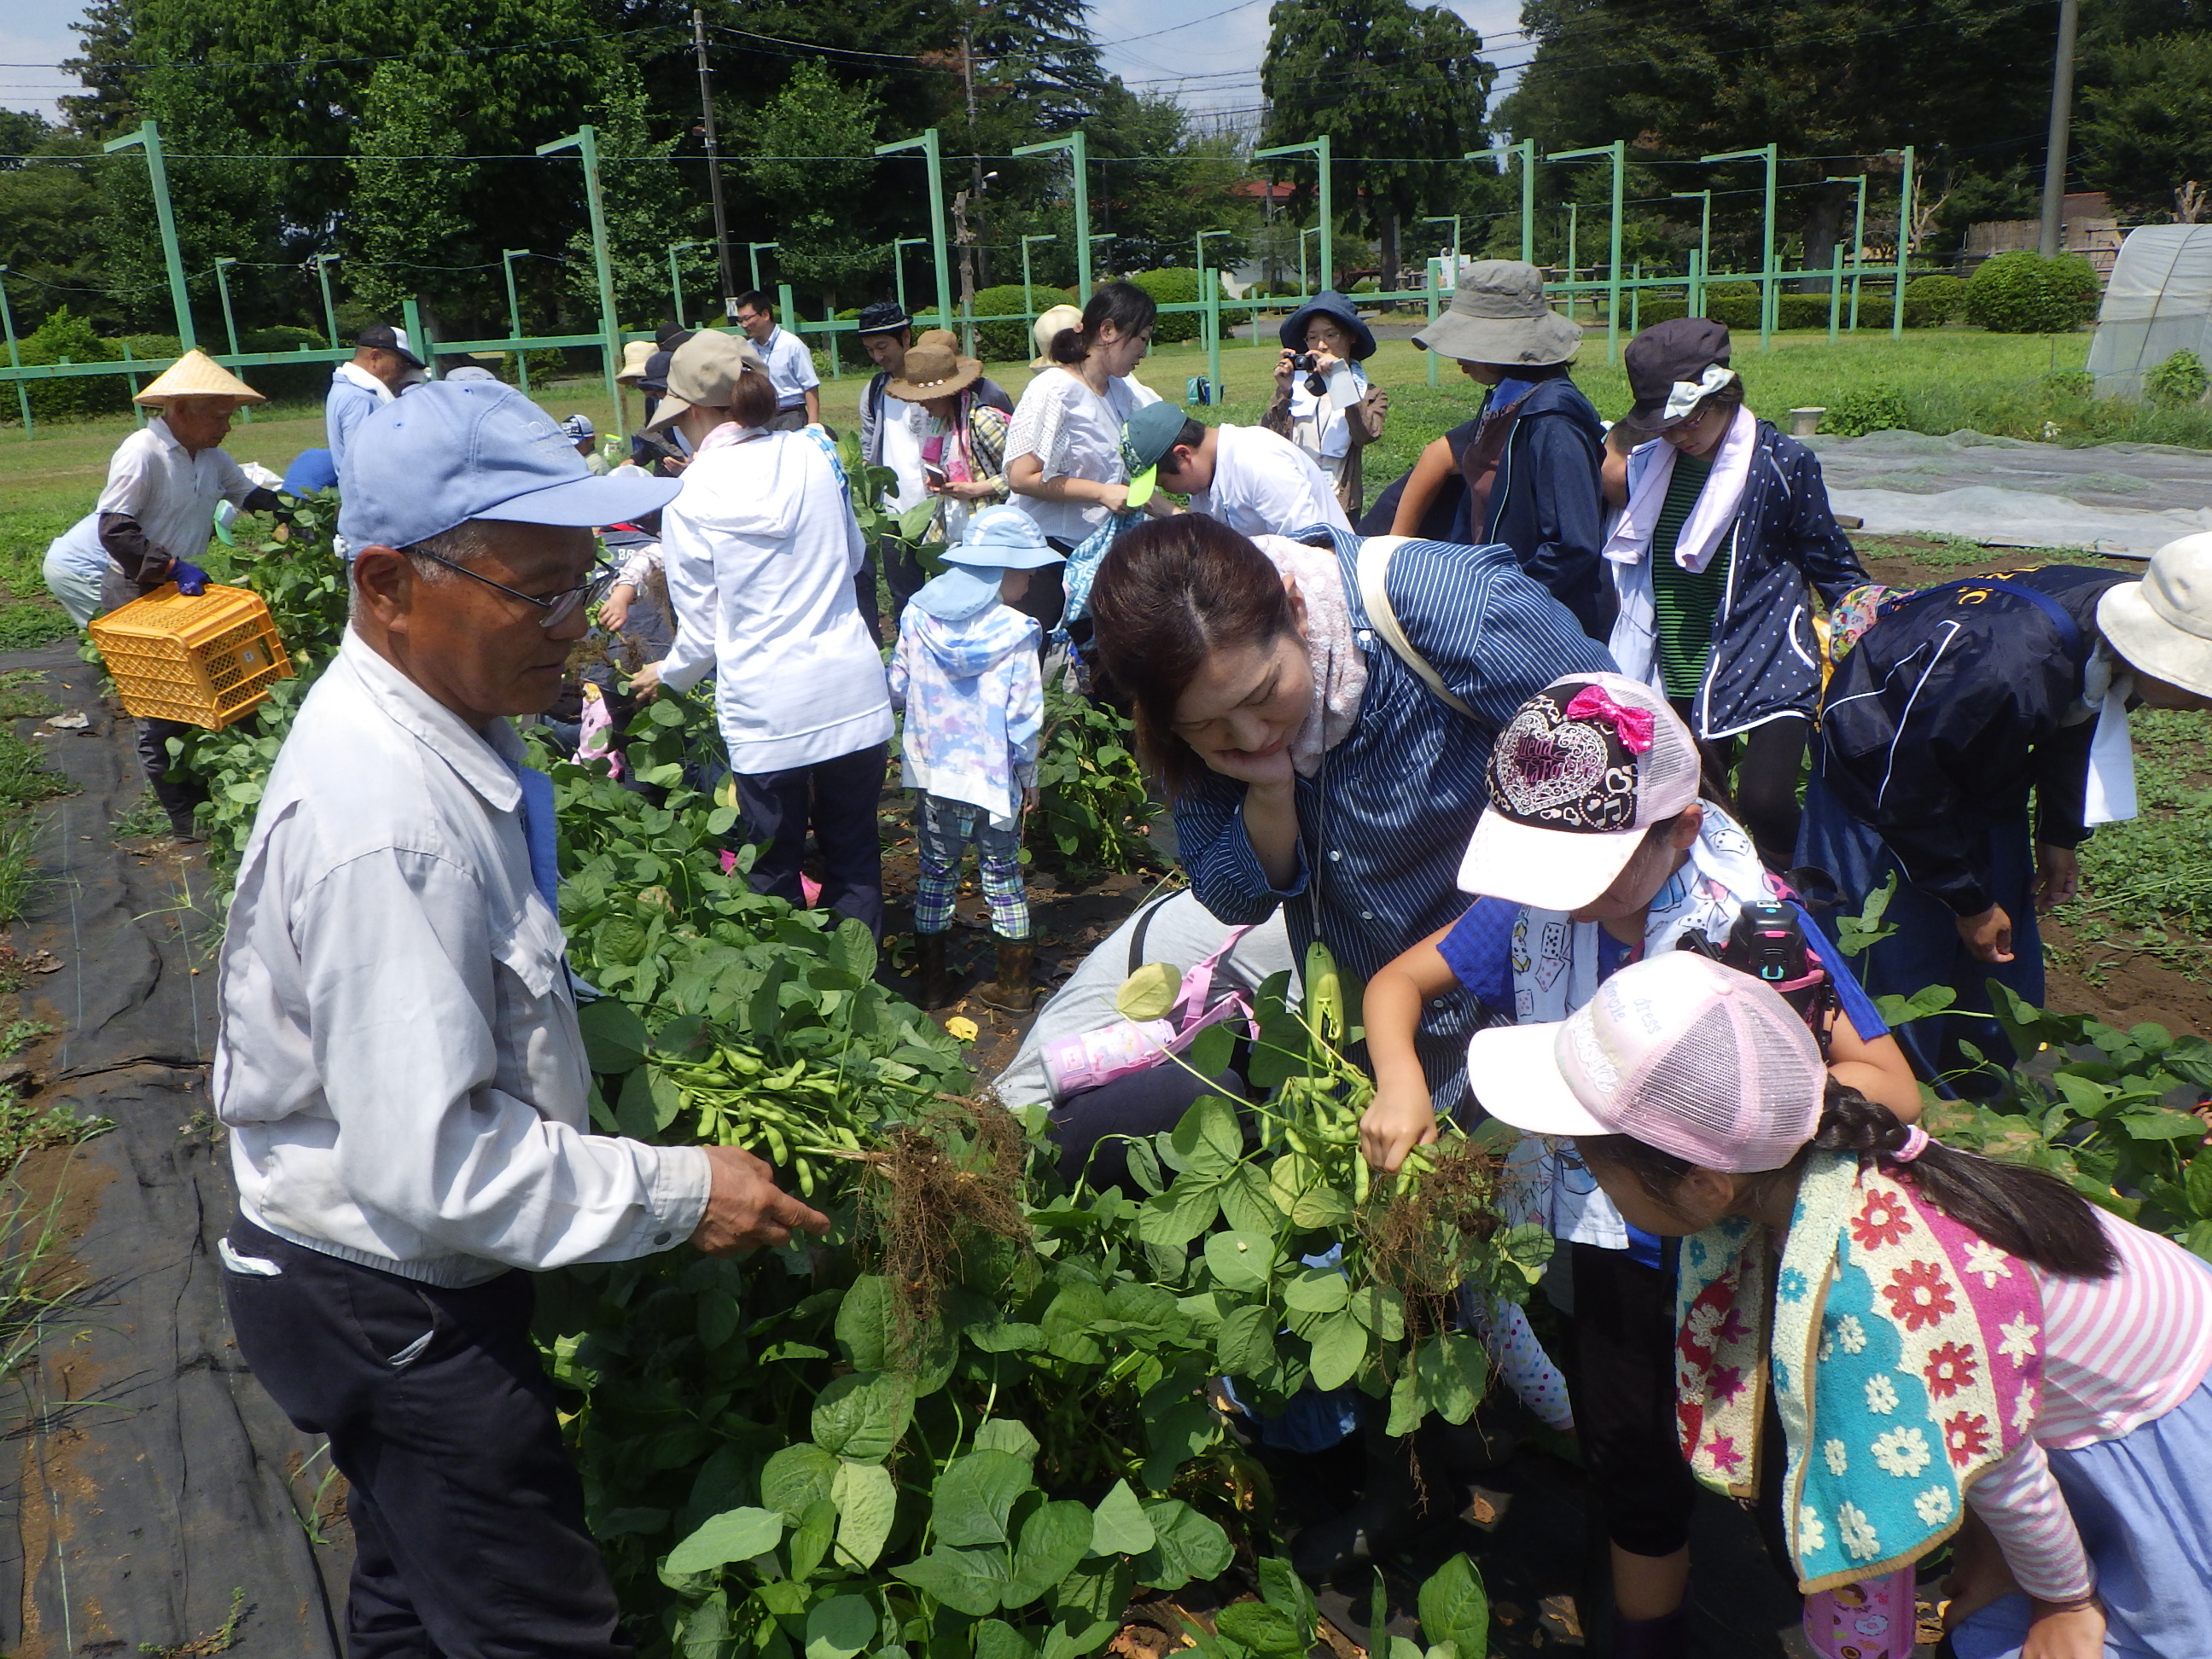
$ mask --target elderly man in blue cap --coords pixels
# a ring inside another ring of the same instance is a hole
[[[599,478],[549,416],[507,386],[427,385],[362,421],[344,454],[341,527],[354,547],[351,624],[340,652],[305,699],[268,781],[232,902],[222,963],[215,1097],[230,1136],[240,1211],[220,1249],[238,1347],[251,1370],[301,1431],[326,1435],[349,1493],[356,1548],[347,1625],[352,1659],[492,1653],[599,1659],[630,1651],[529,1332],[533,1270],[640,1257],[685,1243],[714,1255],[827,1229],[825,1218],[776,1189],[767,1167],[735,1148],[665,1148],[589,1133],[588,1072],[557,915],[552,791],[508,723],[550,704],[601,578],[591,527],[661,507],[681,486],[631,471]]]

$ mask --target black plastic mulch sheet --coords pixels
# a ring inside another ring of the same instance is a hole
[[[43,805],[42,881],[11,941],[26,956],[46,950],[62,965],[29,976],[15,1017],[42,1020],[58,1031],[31,1049],[33,1104],[64,1103],[117,1127],[72,1152],[37,1154],[21,1172],[33,1227],[50,1216],[61,1231],[61,1274],[82,1285],[44,1328],[36,1355],[0,1392],[7,1443],[0,1459],[0,1648],[15,1659],[60,1659],[64,1655],[210,1654],[336,1656],[351,1543],[322,1443],[294,1430],[241,1366],[225,1315],[216,1243],[233,1212],[227,1146],[211,1116],[207,1072],[216,1030],[213,948],[222,919],[207,909],[204,849],[176,849],[164,838],[117,844],[110,826],[145,797],[131,723],[100,701],[97,669],[77,661],[74,642],[0,656],[0,670],[47,669],[43,691],[91,721],[82,732],[52,731],[35,718],[17,722],[80,792]],[[235,1601],[244,1613],[226,1637]]]

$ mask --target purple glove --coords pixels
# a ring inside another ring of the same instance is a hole
[[[204,595],[210,580],[206,572],[198,567],[179,559],[173,565],[170,574],[182,594],[188,597],[200,597]]]

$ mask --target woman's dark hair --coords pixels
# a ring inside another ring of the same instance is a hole
[[[1252,541],[1206,514],[1185,514],[1149,520],[1117,538],[1096,573],[1089,599],[1096,650],[1108,677],[1133,703],[1138,751],[1172,799],[1188,789],[1206,769],[1196,754],[1172,729],[1180,699],[1213,651],[1270,645],[1297,628],[1279,570]]]
[[[749,368],[740,374],[732,392],[729,409],[733,420],[741,427],[752,429],[764,427],[776,416],[779,396],[769,374]]]
[[[2109,1278],[2120,1264],[2090,1202],[2052,1176],[2027,1167],[1995,1161],[1930,1141],[1912,1163],[1893,1166],[1893,1173],[1952,1219],[2002,1250],[2059,1276],[2082,1279]],[[1910,1131],[1888,1109],[1831,1079],[1815,1136],[1785,1169],[1753,1180],[1778,1181],[1798,1174],[1813,1149],[1856,1152],[1865,1158],[1901,1149]],[[1656,1202],[1672,1210],[1678,1183],[1692,1166],[1684,1160],[1625,1135],[1577,1137],[1577,1152],[1586,1164],[1607,1165],[1632,1174]]]
[[[1133,283],[1113,280],[1097,289],[1084,307],[1080,328],[1062,329],[1053,337],[1048,352],[1054,362],[1070,366],[1082,362],[1097,343],[1103,325],[1111,322],[1118,337],[1125,337],[1152,326],[1157,319],[1157,303],[1152,295]]]

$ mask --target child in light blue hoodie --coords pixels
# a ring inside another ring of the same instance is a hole
[[[915,903],[920,1000],[924,1007],[941,1006],[946,997],[945,939],[960,870],[969,842],[975,844],[997,945],[997,979],[977,992],[988,1006],[1022,1012],[1033,1004],[1034,950],[1019,857],[1022,814],[1035,800],[1036,758],[1044,720],[1037,623],[1011,607],[1026,592],[1030,570],[1061,562],[1025,512],[994,506],[973,517],[964,539],[943,554],[949,568],[916,592],[902,616],[889,679],[892,702],[903,709],[902,783],[918,793],[915,819],[921,872]]]

